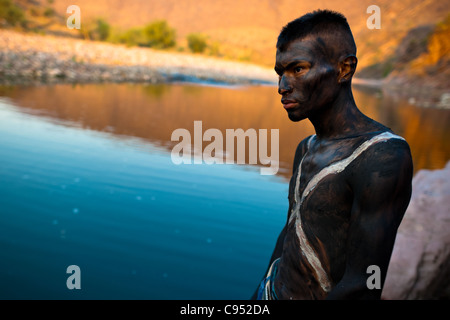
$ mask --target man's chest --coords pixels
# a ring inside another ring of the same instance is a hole
[[[343,160],[347,159],[351,156],[355,149],[355,143],[344,142],[338,143],[322,143],[313,140],[297,166],[294,170],[290,183],[290,196],[298,202],[302,202],[305,197],[314,189],[325,181],[330,182],[334,185],[338,186],[346,183],[345,175],[341,174],[346,165]]]
[[[353,201],[353,192],[352,187],[347,178],[348,173],[339,172],[332,170],[320,170],[313,174],[309,172],[305,176],[293,175],[289,188],[289,199],[292,210],[296,210],[302,219],[307,223],[316,221],[320,225],[320,219],[340,219],[348,220]]]

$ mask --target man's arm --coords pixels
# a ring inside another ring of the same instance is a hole
[[[411,195],[412,163],[409,146],[406,142],[399,140],[391,140],[374,145],[362,155],[360,160],[356,161],[349,174],[349,182],[354,193],[349,230],[347,241],[346,260],[346,268],[342,278],[328,295],[326,299],[380,299],[382,290],[395,240],[397,230],[409,203]],[[368,289],[367,282],[373,271],[368,273],[368,267],[373,265],[379,267],[381,289]]]
[[[289,201],[289,206],[287,220],[286,224],[283,228],[279,235],[273,252],[264,276],[266,275],[269,269],[272,264],[277,258],[281,257],[283,248],[284,240],[286,234],[286,230],[289,219],[289,216],[291,212],[291,201]],[[295,154],[293,166],[293,175],[295,174],[296,170],[299,165],[302,158],[306,152],[307,148],[307,141],[309,140],[310,136],[298,143],[298,145]],[[257,298],[258,288],[259,290],[259,284],[251,299],[254,300]]]

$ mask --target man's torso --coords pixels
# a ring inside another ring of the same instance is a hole
[[[278,299],[324,299],[333,286],[342,276],[345,270],[346,252],[346,242],[353,201],[352,179],[357,172],[351,167],[365,156],[365,151],[373,145],[381,141],[385,141],[394,137],[389,133],[373,132],[364,135],[337,140],[319,141],[315,135],[302,142],[301,150],[296,155],[295,166],[289,189],[289,215],[282,255],[279,262],[278,272],[275,278],[275,289]]]

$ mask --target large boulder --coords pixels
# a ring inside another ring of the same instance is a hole
[[[410,300],[417,299],[450,299],[450,161],[445,168],[441,170],[421,170],[413,177],[413,187],[411,201],[399,228],[382,295],[382,299],[406,299]]]

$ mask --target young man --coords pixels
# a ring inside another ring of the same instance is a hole
[[[291,22],[284,27],[278,38],[275,70],[279,76],[278,92],[282,97],[281,101],[291,121],[310,120],[314,127],[316,134],[301,141],[295,153],[293,175],[290,182],[289,195],[289,210],[286,224],[278,239],[266,275],[254,295],[257,299],[379,299],[384,282],[398,227],[408,206],[411,194],[412,162],[409,146],[404,139],[396,135],[388,128],[362,114],[358,109],[352,95],[351,82],[357,63],[355,41],[345,17],[338,13],[325,10],[307,14]],[[376,279],[368,281],[372,275],[379,276],[378,287]]]

